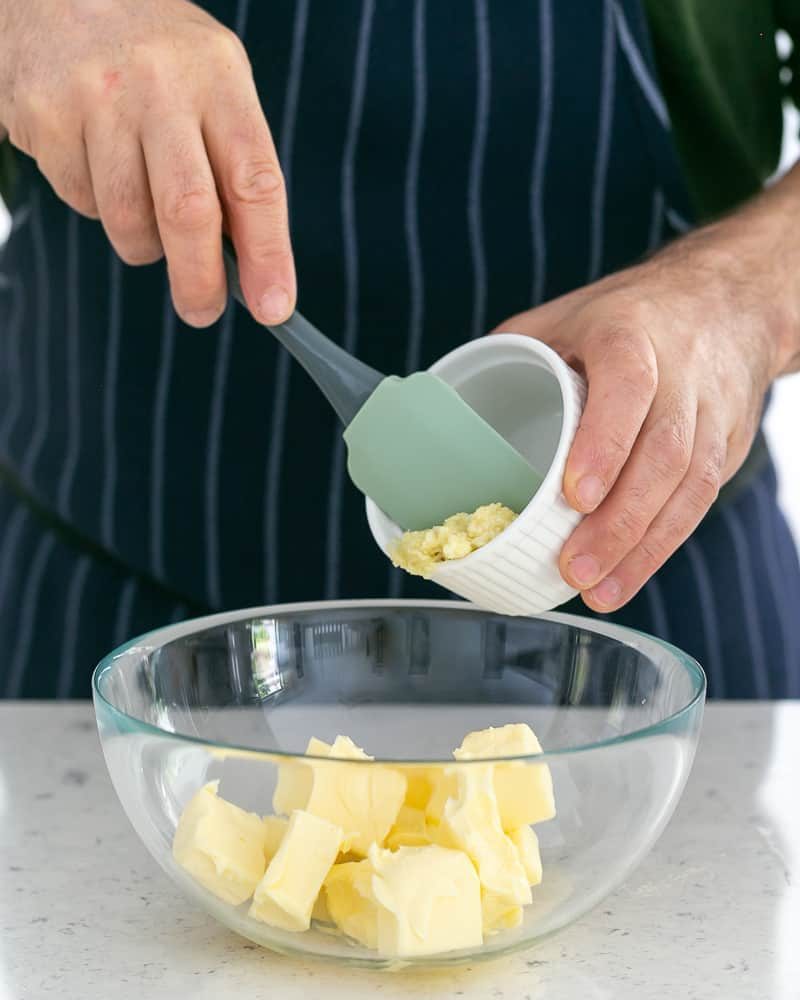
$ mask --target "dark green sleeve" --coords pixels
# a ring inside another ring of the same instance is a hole
[[[800,0],[645,0],[659,75],[672,120],[677,147],[700,218],[718,215],[754,194],[778,165],[782,135],[782,84],[774,38],[779,23],[796,32]]]

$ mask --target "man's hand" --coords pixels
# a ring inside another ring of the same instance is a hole
[[[244,294],[255,316],[272,324],[286,319],[294,307],[296,289],[283,180],[272,139],[259,102],[246,53],[235,35],[187,0],[75,0],[55,4],[48,0],[0,0],[0,130],[5,126],[13,144],[33,157],[59,196],[82,215],[100,219],[115,249],[128,264],[148,264],[166,255],[174,307],[188,324],[200,327],[213,323],[225,307],[226,289],[221,250],[222,228],[229,230],[237,251]]]
[[[800,174],[797,167],[785,180],[733,216],[686,236],[647,261],[504,322],[497,330],[529,334],[547,343],[587,378],[589,390],[585,411],[567,462],[563,485],[566,498],[575,509],[588,514],[564,546],[560,561],[561,573],[592,609],[607,612],[624,605],[695,529],[725,483],[743,463],[757,429],[766,391],[772,379],[796,364],[800,331],[800,292],[796,277],[800,263]]]

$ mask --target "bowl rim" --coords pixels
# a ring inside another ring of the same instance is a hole
[[[127,729],[201,746],[255,756],[288,760],[313,760],[334,763],[331,758],[276,749],[267,749],[206,739],[172,731],[129,715],[107,699],[100,689],[101,679],[115,667],[116,662],[136,651],[151,652],[169,642],[200,631],[255,617],[284,615],[315,610],[341,610],[363,608],[426,608],[506,617],[464,601],[399,599],[363,599],[355,599],[300,602],[259,606],[223,612],[169,624],[133,637],[103,657],[92,672],[92,691],[96,717],[99,702],[103,709],[122,721]],[[516,761],[543,761],[620,745],[668,732],[704,703],[707,686],[706,675],[698,661],[671,643],[634,628],[578,615],[555,611],[521,618],[552,621],[602,634],[635,649],[629,638],[643,640],[666,652],[679,662],[694,683],[695,692],[687,703],[665,718],[617,736],[531,754],[457,761],[451,757],[409,759],[377,757],[366,760],[345,760],[348,765],[390,764],[394,766],[458,765],[459,767]]]

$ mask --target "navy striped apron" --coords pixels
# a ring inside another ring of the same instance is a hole
[[[482,0],[340,0],[336,2],[215,0],[205,6],[243,36],[286,173],[302,309],[315,323],[370,364],[392,373],[417,369],[510,315],[623,267],[688,227],[691,214],[651,56],[643,14],[637,0],[512,0],[501,5]],[[439,595],[435,587],[392,571],[368,534],[361,498],[346,478],[342,443],[333,413],[305,376],[241,310],[230,306],[213,330],[200,332],[184,327],[171,308],[163,265],[127,269],[112,254],[98,224],[79,218],[56,199],[30,162],[24,160],[11,237],[0,263],[0,696],[85,696],[96,659],[128,636],[174,619],[223,608],[316,598]],[[631,604],[612,617],[673,641],[695,655],[709,670],[712,695],[747,697],[800,695],[800,574],[792,541],[777,506],[774,473],[767,463],[755,481],[708,517],[693,537]]]

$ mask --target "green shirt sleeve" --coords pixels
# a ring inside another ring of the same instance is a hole
[[[699,218],[717,216],[755,193],[778,165],[781,150],[783,85],[780,76],[780,64],[775,45],[775,32],[780,25],[800,43],[800,0],[645,0],[659,75],[670,114],[678,150]],[[793,85],[798,86],[797,72]]]

